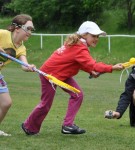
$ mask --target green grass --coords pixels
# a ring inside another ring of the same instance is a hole
[[[60,133],[61,127],[62,122],[66,111],[68,100],[68,96],[62,90],[58,88],[54,101],[52,108],[49,113],[45,121],[43,122],[40,135],[30,137],[25,135],[22,131],[20,127],[21,123],[27,118],[29,114],[39,101],[40,99],[40,82],[37,73],[26,73],[22,71],[17,67],[8,67],[3,70],[3,73],[8,84],[13,102],[13,104],[7,115],[5,119],[2,123],[0,129],[12,134],[12,137],[0,137],[0,149],[3,150],[40,150],[44,149],[53,150],[72,150],[70,149],[79,150],[119,150],[134,150],[135,143],[134,145],[133,137],[135,136],[134,129],[129,126],[128,110],[124,115],[122,119],[118,120],[110,120],[104,119],[104,111],[108,109],[115,109],[119,98],[120,93],[123,91],[125,79],[128,77],[125,73],[121,84],[120,85],[119,81],[120,72],[115,72],[111,74],[107,74],[103,75],[96,79],[88,79],[88,75],[82,71],[75,77],[78,82],[84,91],[84,101],[75,121],[76,124],[86,129],[88,133],[81,135],[64,135]]]
[[[60,134],[61,126],[66,111],[68,100],[68,96],[62,91],[58,88],[54,101],[52,108],[49,113],[45,121],[43,122],[40,135],[31,137],[25,136],[20,127],[21,123],[27,118],[29,114],[39,101],[40,99],[40,81],[37,73],[26,73],[21,70],[19,65],[13,62],[2,71],[8,84],[13,102],[13,104],[7,115],[1,125],[0,129],[13,135],[10,137],[0,137],[0,150],[43,150],[41,149],[50,150],[96,150],[134,150],[135,145],[133,139],[135,135],[134,130],[129,125],[128,109],[121,120],[110,120],[104,119],[104,111],[108,109],[115,109],[120,95],[124,88],[124,84],[127,77],[125,73],[121,85],[119,81],[120,72],[115,72],[111,74],[105,74],[96,79],[88,80],[88,74],[81,72],[75,77],[78,82],[84,91],[84,101],[80,110],[76,118],[75,123],[81,127],[86,129],[87,133],[83,135],[64,135]],[[100,38],[99,42],[96,48],[90,50],[93,57],[97,59],[97,61],[102,61],[106,63],[110,63],[115,64],[115,63],[128,61],[130,57],[134,57],[135,39],[133,38],[127,38],[115,37],[111,39],[111,53],[108,53],[108,44],[107,38]],[[27,48],[28,56],[29,63],[34,63],[39,68],[42,64],[50,55],[53,51],[61,45],[60,41],[60,37],[43,37],[43,50],[40,49],[40,37],[36,36],[33,36],[25,43]],[[5,19],[4,24],[1,18],[0,23],[0,28],[3,28],[7,23],[10,19]],[[105,28],[109,31],[110,26],[106,22]],[[113,33],[113,29],[110,29],[111,32]]]
[[[0,29],[6,29],[8,25],[9,26],[11,23],[12,18],[10,17],[5,17],[7,18],[0,16]]]

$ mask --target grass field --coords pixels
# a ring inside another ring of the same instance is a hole
[[[125,73],[121,84],[120,85],[119,80],[120,72],[115,72],[111,74],[105,74],[101,76],[97,79],[88,79],[88,74],[81,72],[75,77],[78,82],[83,89],[85,95],[83,104],[76,118],[75,123],[81,127],[86,129],[88,133],[81,135],[65,135],[61,134],[61,125],[67,108],[68,96],[62,91],[58,88],[52,108],[46,119],[42,125],[41,132],[39,136],[26,136],[22,131],[20,127],[21,124],[40,100],[40,82],[37,73],[26,73],[20,70],[18,65],[13,68],[9,66],[2,71],[5,76],[5,78],[8,83],[12,99],[13,99],[13,104],[10,110],[5,119],[1,125],[1,129],[13,135],[10,137],[0,137],[0,150],[40,150],[44,149],[53,150],[84,150],[82,149],[89,150],[134,150],[135,143],[133,139],[135,135],[134,131],[135,129],[130,127],[129,124],[128,112],[127,110],[122,119],[118,120],[109,120],[104,118],[104,111],[108,109],[115,109],[119,98],[120,93],[123,91],[125,79],[128,77]]]
[[[22,122],[27,118],[29,114],[39,101],[40,99],[40,82],[37,73],[26,73],[21,70],[18,64],[13,63],[8,66],[4,68],[2,72],[8,84],[13,102],[13,104],[7,115],[1,125],[0,129],[13,135],[10,137],[0,137],[0,150],[85,150],[134,150],[135,144],[133,139],[135,135],[134,131],[135,129],[130,127],[129,124],[128,109],[121,120],[108,120],[104,118],[104,111],[108,109],[115,109],[120,95],[124,88],[124,84],[127,77],[126,73],[124,74],[123,79],[121,85],[119,82],[120,72],[115,72],[111,74],[105,74],[101,76],[97,79],[88,79],[88,74],[81,72],[75,77],[78,82],[84,91],[84,101],[80,110],[76,118],[75,123],[81,127],[87,130],[87,133],[83,135],[62,135],[60,131],[61,131],[61,125],[66,111],[68,100],[68,96],[62,91],[58,88],[54,102],[52,108],[49,113],[46,119],[42,125],[41,132],[39,136],[34,136],[30,137],[25,135],[22,131],[20,127]],[[99,43],[95,49],[91,49],[91,53],[93,57],[97,59],[97,61],[102,61],[106,63],[110,63],[115,64],[115,63],[128,61],[130,57],[134,57],[135,38],[120,38],[119,37],[111,39],[111,52],[109,55],[107,44],[107,38],[100,38]],[[60,37],[47,37],[43,38],[43,50],[40,49],[40,38],[36,36],[32,36],[26,44],[28,51],[28,59],[30,63],[34,63],[39,68],[43,62],[47,59],[54,50],[60,46]],[[10,19],[5,19],[4,24],[0,19],[1,27],[2,29],[9,20]],[[108,28],[104,26],[109,32],[109,25]]]

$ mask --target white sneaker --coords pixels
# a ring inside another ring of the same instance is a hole
[[[0,130],[0,136],[11,136],[11,134],[8,134]]]

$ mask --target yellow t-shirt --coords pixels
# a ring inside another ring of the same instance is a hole
[[[21,55],[25,55],[26,57],[26,48],[23,44],[22,42],[22,45],[20,47],[16,48],[12,40],[12,38],[11,34],[12,34],[10,31],[6,30],[0,29],[0,47],[4,49],[9,48],[10,48],[13,50],[9,53],[13,55],[11,56],[17,57],[15,58],[19,58]],[[5,59],[4,64],[5,65],[11,62],[11,60],[7,59]],[[3,61],[2,57],[1,59],[0,57],[0,61]]]

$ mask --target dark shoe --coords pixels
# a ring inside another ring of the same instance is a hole
[[[39,133],[30,132],[29,130],[25,128],[24,124],[23,122],[21,126],[23,130],[27,135],[37,135]]]
[[[82,129],[75,125],[71,125],[73,126],[62,126],[62,128],[61,133],[66,134],[82,134],[86,132],[84,129]]]

